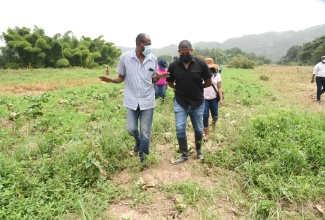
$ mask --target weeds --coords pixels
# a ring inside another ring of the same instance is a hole
[[[7,94],[0,97],[0,208],[0,219],[94,219],[101,218],[111,203],[124,199],[129,199],[128,206],[135,208],[140,204],[150,204],[154,199],[150,191],[142,191],[134,175],[130,189],[122,189],[117,185],[113,185],[110,180],[121,171],[128,169],[134,174],[140,173],[138,158],[133,160],[127,155],[133,146],[134,141],[125,130],[125,109],[122,104],[123,94],[123,84],[109,85],[100,83],[94,71],[89,73],[79,69],[71,70],[45,70],[41,72],[27,71],[26,76],[18,71],[5,71],[0,76],[2,83],[1,91],[16,91],[20,86],[28,91],[38,91],[38,93],[19,96]],[[204,146],[206,163],[197,165],[196,170],[203,169],[202,176],[210,177],[219,176],[223,188],[211,189],[192,180],[159,185],[159,191],[165,195],[172,195],[175,202],[173,209],[181,213],[191,208],[199,212],[203,219],[221,219],[223,214],[211,209],[216,206],[216,199],[226,195],[239,217],[243,216],[249,219],[260,219],[313,218],[313,212],[304,209],[303,204],[312,201],[322,200],[324,196],[325,162],[324,136],[325,122],[319,119],[324,117],[323,112],[312,112],[298,109],[291,100],[283,104],[281,97],[276,91],[268,89],[267,85],[274,82],[273,75],[280,71],[276,66],[274,72],[263,70],[261,76],[249,74],[248,70],[228,69],[223,78],[223,88],[227,95],[225,106],[219,109],[219,118],[215,131],[211,133],[211,148]],[[173,110],[173,92],[168,89],[164,105],[156,105],[152,134],[151,152],[146,159],[149,165],[160,166],[160,154],[154,148],[159,145],[167,145],[176,146],[175,125]],[[290,204],[302,204],[298,212],[287,210],[284,205]],[[235,176],[224,177],[216,172],[220,169]],[[176,157],[176,148],[171,154]]]

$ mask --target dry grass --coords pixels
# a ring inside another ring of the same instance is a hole
[[[66,88],[79,87],[90,85],[98,84],[100,80],[73,79],[75,80],[65,80],[46,82],[42,82],[34,84],[35,83],[18,83],[3,85],[1,86],[0,91],[1,94],[19,94],[17,95],[26,94],[37,94],[45,92],[58,90]]]
[[[309,109],[314,111],[318,111],[323,110],[323,106],[316,103],[316,84],[311,82],[313,67],[311,66],[261,66],[252,71],[252,73],[258,75],[261,79],[261,77],[265,77],[269,80],[261,80],[262,84],[266,86],[272,90],[276,96],[280,103],[284,103],[288,105],[294,106],[301,109]]]
[[[20,95],[25,94],[38,94],[44,92],[52,91],[75,87],[81,87],[91,85],[99,84],[101,83],[98,77],[103,72],[100,70],[91,70],[80,68],[72,68],[70,69],[43,69],[27,70],[23,69],[19,70],[0,70],[0,78],[1,84],[0,89],[0,93],[9,95],[14,94]]]

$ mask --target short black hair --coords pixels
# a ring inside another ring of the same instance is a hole
[[[136,45],[138,42],[142,42],[141,43],[145,41],[146,38],[150,38],[148,37],[150,36],[144,33],[141,33],[137,35],[136,40]]]
[[[179,44],[178,50],[179,49],[180,51],[181,48],[185,48],[192,49],[192,47],[191,43],[187,40],[182,40]]]
[[[209,68],[211,73],[217,73],[217,70],[214,68]]]

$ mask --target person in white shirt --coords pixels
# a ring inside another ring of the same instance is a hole
[[[203,118],[204,132],[204,136],[202,140],[207,141],[209,137],[209,121],[210,113],[211,111],[212,121],[211,126],[213,129],[218,119],[218,107],[223,105],[223,99],[222,88],[221,77],[218,71],[219,65],[215,64],[213,59],[211,58],[205,58],[205,60],[209,67],[212,78],[212,86],[204,88],[204,92],[205,106]],[[217,99],[217,91],[220,97],[220,100]],[[219,106],[217,105],[220,104]]]
[[[325,56],[322,56],[321,58],[321,62],[317,63],[314,67],[312,77],[311,83],[313,83],[316,76],[317,94],[317,100],[320,104],[321,100],[321,96],[325,91]]]
[[[123,103],[126,108],[126,128],[129,134],[134,137],[136,143],[132,152],[131,150],[132,155],[139,155],[141,166],[143,168],[147,167],[146,158],[149,153],[150,140],[152,127],[154,109],[156,105],[155,98],[155,92],[153,84],[157,82],[161,78],[165,78],[170,74],[166,73],[162,74],[157,74],[157,59],[151,52],[151,38],[146,33],[139,33],[136,38],[136,48],[123,53],[120,57],[116,71],[118,75],[115,79],[107,76],[99,76],[101,81],[109,83],[120,83],[124,82],[124,98]]]

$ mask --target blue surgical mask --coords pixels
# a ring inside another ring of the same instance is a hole
[[[323,58],[322,63],[325,63],[325,59],[324,60]]]
[[[151,52],[151,46],[149,45],[146,46],[141,43],[144,47],[144,51],[142,51],[142,54],[145,56],[149,55]]]

